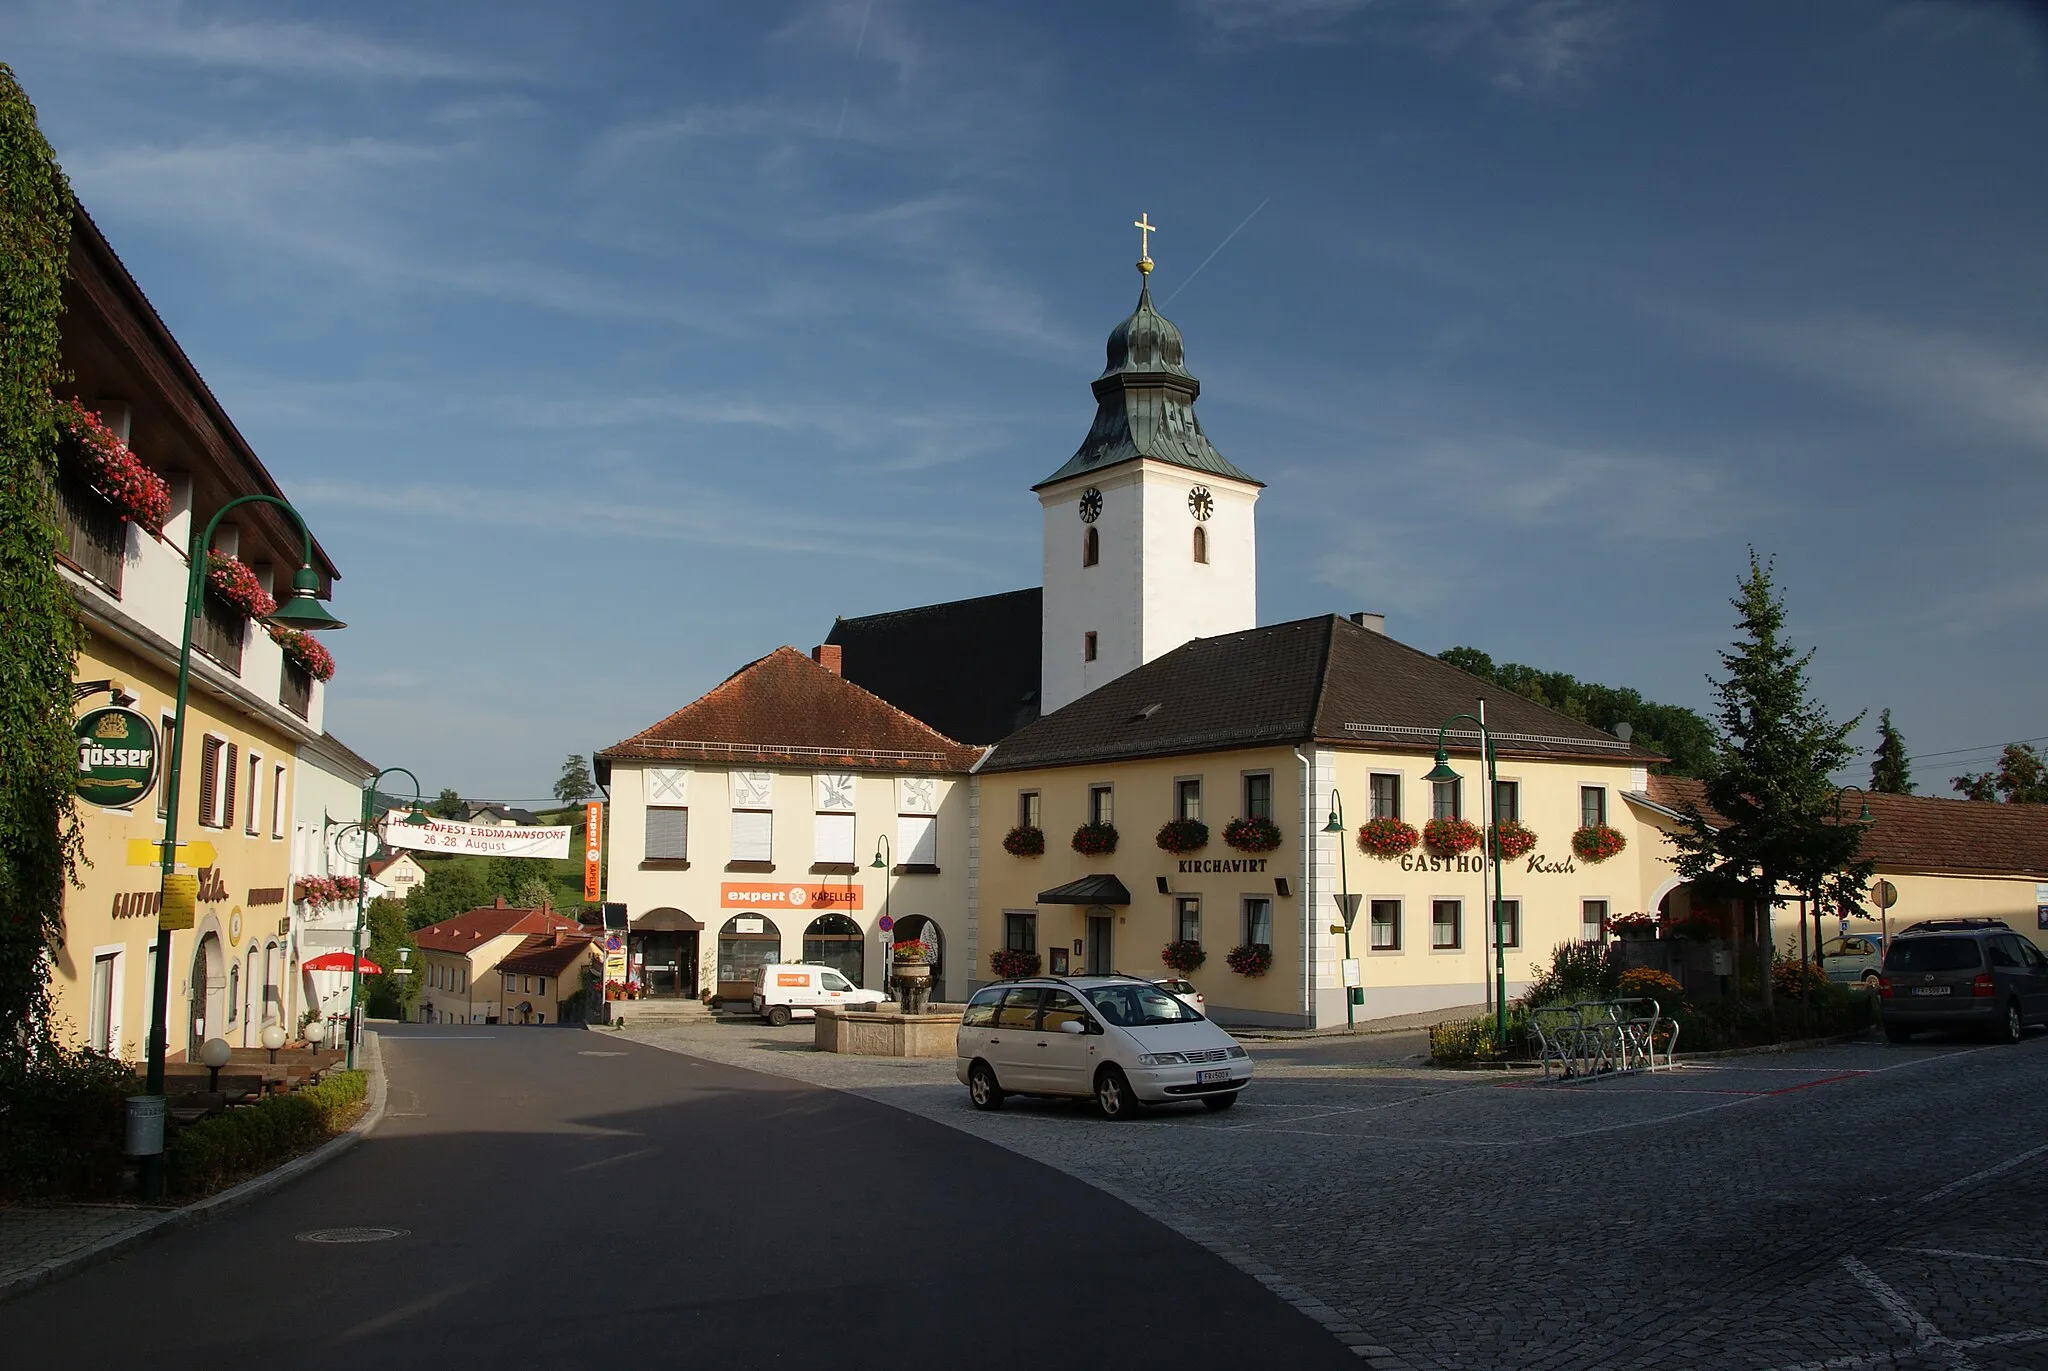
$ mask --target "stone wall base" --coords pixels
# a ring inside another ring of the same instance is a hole
[[[823,1006],[815,1012],[814,1045],[817,1050],[849,1055],[897,1057],[950,1058],[956,1054],[957,1034],[961,1018],[959,1010],[913,1015],[857,1011],[842,1011]]]

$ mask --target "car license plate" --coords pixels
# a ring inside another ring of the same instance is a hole
[[[1912,993],[1916,996],[1945,996],[1951,993],[1952,987],[1945,985],[1928,986],[1912,987]]]
[[[1198,1084],[1226,1083],[1230,1078],[1230,1073],[1228,1069],[1198,1070]]]

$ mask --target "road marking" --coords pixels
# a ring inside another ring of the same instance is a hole
[[[2000,1163],[1959,1179],[1921,1197],[1917,1202],[1923,1204],[1937,1200],[1982,1181],[1993,1178],[2017,1167],[2035,1157],[2048,1152],[2048,1144],[2043,1144]]]
[[[1922,1342],[1945,1341],[1939,1330],[1904,1297],[1854,1257],[1843,1257],[1841,1263],[1854,1279],[1865,1288],[1892,1319]]]
[[[586,1050],[577,1052],[580,1057],[615,1058],[629,1056],[626,1052],[614,1051],[597,1051]]]
[[[347,1342],[378,1332],[415,1315],[426,1311],[473,1287],[478,1282],[470,1281],[450,1286],[440,1291],[427,1295],[335,1334],[336,1341]]]
[[[572,1174],[638,1158],[654,1155],[658,1149],[651,1147],[588,1162],[567,1168],[564,1174]]]
[[[1893,1251],[1952,1258],[1987,1261],[2008,1264],[2021,1264],[2044,1267],[2048,1267],[2048,1260],[1968,1252],[1948,1249],[1937,1249],[1893,1247]]]
[[[498,1035],[401,1035],[393,1038],[394,1042],[407,1044],[478,1040],[494,1040]]]

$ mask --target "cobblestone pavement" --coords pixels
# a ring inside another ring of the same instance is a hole
[[[63,1261],[106,1240],[146,1228],[160,1216],[160,1210],[118,1206],[65,1206],[57,1207],[0,1208],[0,1288],[23,1275]]]
[[[1659,1075],[1550,1086],[1528,1075],[1458,1074],[1372,1061],[1372,1051],[1318,1056],[1300,1042],[1252,1045],[1261,1074],[1232,1113],[1164,1109],[1129,1123],[1105,1124],[1080,1104],[1014,1100],[999,1114],[972,1112],[948,1062],[840,1058],[809,1051],[809,1029],[721,1025],[629,1033],[652,1045],[856,1092],[988,1139],[1100,1186],[1228,1257],[1347,1337],[1374,1368],[1728,1368],[1732,1371],[2048,1368],[2048,1037],[2000,1048],[1963,1042],[1871,1043],[1703,1063]]]

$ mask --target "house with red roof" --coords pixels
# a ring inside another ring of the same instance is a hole
[[[545,947],[559,947],[578,939],[587,944],[588,936],[577,921],[547,908],[509,907],[501,897],[491,906],[476,908],[416,931],[413,937],[421,957],[421,988],[415,1004],[421,1023],[494,1023],[506,1021],[508,1006],[525,1005],[524,1015],[531,1016],[539,1005],[548,1013],[547,1022],[556,1022],[554,997],[563,971],[519,971],[523,987],[513,999],[506,994],[500,962]],[[538,974],[548,977],[538,989],[530,983]]]

